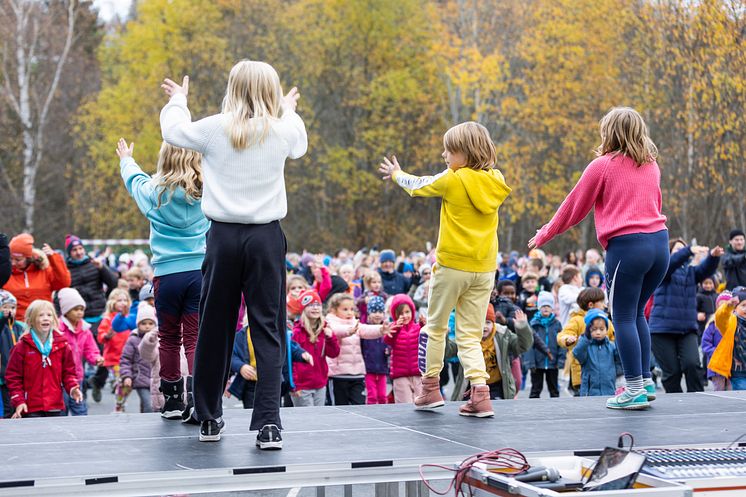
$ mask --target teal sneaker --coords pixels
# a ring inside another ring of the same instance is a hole
[[[647,401],[650,402],[656,400],[656,389],[655,384],[651,381],[645,381],[644,387],[646,392],[647,397]]]
[[[606,407],[611,409],[634,410],[642,410],[647,409],[650,405],[647,399],[647,391],[641,391],[633,395],[626,388],[623,392],[607,400]]]

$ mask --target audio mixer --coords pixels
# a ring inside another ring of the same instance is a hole
[[[746,447],[735,447],[733,448],[701,448],[679,449],[639,449],[635,451],[646,456],[647,460],[642,472],[661,478],[675,480],[722,477],[746,477]]]

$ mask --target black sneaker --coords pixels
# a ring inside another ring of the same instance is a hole
[[[192,391],[192,376],[186,376],[186,389],[185,393],[186,401],[186,406],[181,415],[182,423],[196,425],[201,424],[196,419],[194,415],[194,403]]]
[[[225,428],[225,422],[220,418],[216,420],[206,420],[201,423],[199,439],[200,441],[205,442],[219,441]]]
[[[182,378],[174,382],[161,379],[160,385],[160,389],[164,396],[164,404],[161,410],[161,417],[168,419],[181,419],[185,408],[182,398],[183,400],[184,387]]]
[[[282,449],[283,443],[279,428],[273,424],[263,426],[259,431],[256,440],[256,446],[262,450]]]

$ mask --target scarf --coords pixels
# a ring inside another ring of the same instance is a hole
[[[53,342],[53,332],[51,330],[45,343],[42,343],[40,339],[38,338],[36,330],[31,329],[31,335],[34,343],[38,349],[42,356],[42,366],[44,369],[47,365],[51,365],[51,360],[50,362],[49,355],[51,354]]]
[[[83,259],[79,260],[74,260],[68,257],[66,260],[67,265],[70,266],[81,266],[89,262],[90,262],[90,257],[86,255]]]
[[[555,314],[553,313],[546,317],[543,316],[539,313],[537,313],[532,320],[532,324],[539,324],[547,328],[548,328],[551,323],[555,320]]]

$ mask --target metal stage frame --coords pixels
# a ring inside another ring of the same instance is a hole
[[[406,497],[429,495],[420,481],[419,464],[426,463],[455,464],[475,453],[511,446],[529,456],[572,455],[592,456],[605,446],[615,444],[621,431],[633,433],[637,447],[720,447],[730,444],[746,431],[746,392],[708,392],[695,394],[661,394],[648,412],[606,410],[604,398],[570,398],[494,401],[496,416],[490,419],[463,418],[457,414],[458,403],[449,403],[437,412],[416,412],[410,404],[388,405],[289,408],[282,411],[285,447],[282,451],[262,452],[255,448],[254,435],[247,432],[249,411],[230,409],[225,410],[226,431],[219,443],[199,443],[197,428],[161,419],[158,414],[142,414],[13,420],[0,420],[0,496],[95,495],[117,496],[215,492],[316,486],[318,495],[324,496],[324,486],[345,485],[345,495],[351,495],[352,485],[374,483],[378,497],[398,496],[399,482],[404,482]],[[446,472],[428,473],[432,478],[451,478]]]

